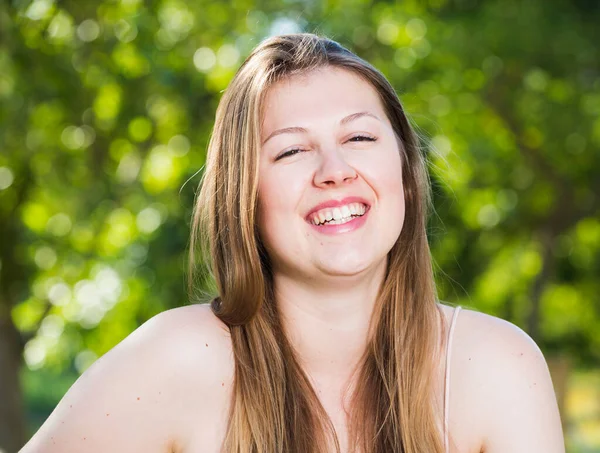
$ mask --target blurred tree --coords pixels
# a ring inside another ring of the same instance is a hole
[[[567,353],[579,366],[597,364],[600,357],[599,272],[600,214],[600,82],[598,53],[600,8],[595,2],[435,0],[396,3],[359,0],[238,2],[109,0],[95,1],[16,0],[0,4],[0,397],[0,447],[14,452],[28,437],[18,376],[23,356],[29,370],[81,371],[155,313],[186,303],[183,276],[190,212],[218,98],[244,57],[266,35],[313,30],[336,39],[381,69],[395,86],[429,150],[437,216],[432,219],[430,232],[441,298],[508,319],[528,331],[549,355]]]

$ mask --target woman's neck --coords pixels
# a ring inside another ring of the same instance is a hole
[[[285,332],[299,359],[302,367],[312,378],[326,384],[346,383],[365,350],[369,325],[378,292],[385,273],[385,262],[375,268],[360,275],[349,277],[329,277],[327,281],[299,281],[287,275],[274,275],[275,297]]]

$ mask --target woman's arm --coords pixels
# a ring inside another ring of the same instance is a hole
[[[545,358],[536,343],[522,330],[509,322],[482,314],[485,327],[480,334],[481,341],[477,348],[479,357],[478,376],[479,385],[473,390],[485,427],[483,452],[488,453],[565,453],[565,447],[560,416],[551,378]]]

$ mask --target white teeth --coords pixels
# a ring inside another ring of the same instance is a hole
[[[364,205],[360,203],[353,203],[349,205],[348,206],[348,207],[352,215],[363,215],[366,209],[365,205]]]
[[[311,220],[314,225],[330,224],[340,224],[348,222],[357,216],[362,216],[366,211],[366,206],[361,203],[352,203],[350,204],[339,207],[324,209],[312,215]]]

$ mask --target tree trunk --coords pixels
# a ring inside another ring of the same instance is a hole
[[[568,383],[570,375],[571,375],[572,363],[570,356],[563,354],[547,357],[547,362],[552,379],[563,426],[563,433],[566,433],[567,415],[565,409],[566,396],[568,389]]]
[[[27,431],[23,399],[19,379],[19,373],[21,365],[22,349],[19,333],[12,322],[9,312],[4,305],[0,311],[0,450],[4,453],[15,453],[27,442]]]
[[[28,287],[30,270],[17,259],[16,244],[22,244],[26,241],[21,235],[23,230],[18,220],[17,212],[27,199],[33,180],[32,172],[30,167],[27,163],[19,172],[19,177],[14,187],[17,197],[11,210],[3,212],[0,218],[0,292],[0,453],[15,453],[24,445],[28,438],[26,418],[19,376],[22,363],[22,356],[24,341],[12,320],[11,312],[17,298],[9,289],[9,285],[19,285],[23,287]]]
[[[541,303],[541,296],[548,282],[551,281],[554,274],[555,258],[552,252],[552,247],[554,239],[554,235],[550,232],[542,230],[538,235],[542,248],[542,265],[539,273],[534,280],[530,291],[531,309],[527,319],[527,332],[537,343],[539,340],[539,334]]]

